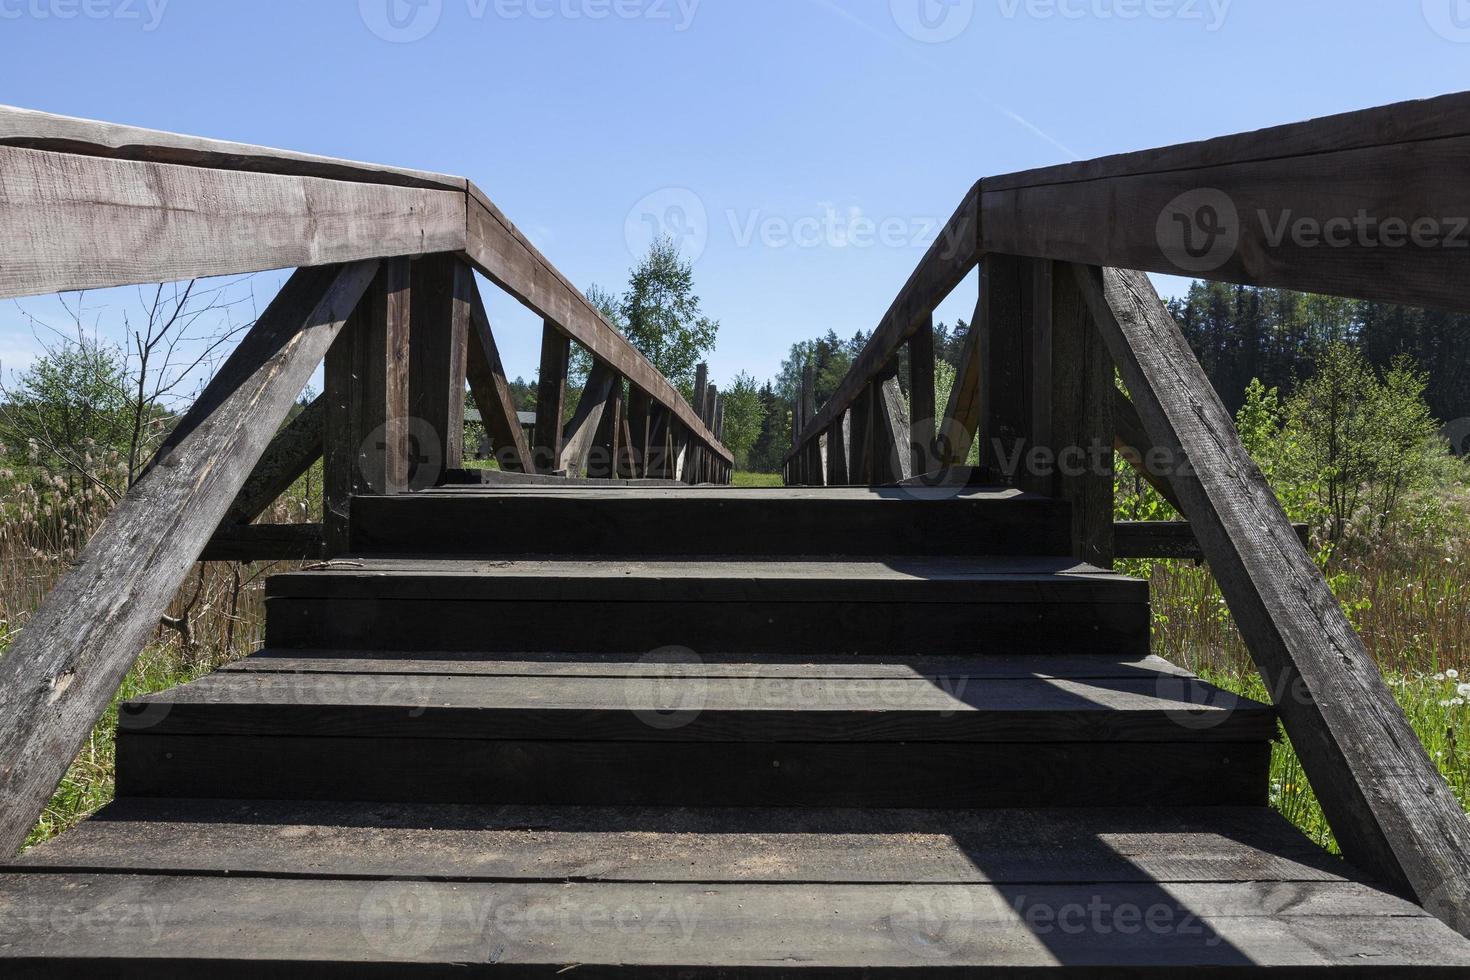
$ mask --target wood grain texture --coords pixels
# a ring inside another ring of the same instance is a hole
[[[583,477],[586,473],[588,465],[613,387],[622,381],[611,369],[599,362],[595,362],[584,387],[573,417],[566,425],[557,469],[571,477]]]
[[[1154,444],[1177,452],[1192,465],[1171,480],[1249,648],[1345,855],[1375,876],[1429,903],[1450,922],[1470,923],[1470,824],[1393,698],[1378,669],[1292,527],[1270,487],[1239,441],[1235,427],[1180,331],[1143,273],[1079,268],[1074,270]]]
[[[456,250],[464,248],[466,199],[463,193],[107,159],[0,146],[0,200],[6,233],[0,240],[0,298],[232,274]]]
[[[720,446],[676,388],[601,315],[578,289],[570,284],[476,186],[471,183],[466,255],[482,274],[541,316],[557,324],[569,336],[588,349],[598,361],[608,364],[670,411],[705,445],[714,445],[714,452],[728,462],[732,459],[728,450]]]
[[[233,353],[161,449],[155,463],[118,506],[0,661],[0,840],[0,851],[16,850],[140,652],[187,573],[219,525],[284,418],[376,274],[377,261],[297,273]]]
[[[479,290],[473,287],[469,293],[471,317],[469,327],[466,373],[469,389],[503,472],[523,474],[535,472],[533,458],[521,424],[514,398]]]
[[[460,177],[239,143],[51,114],[8,106],[0,106],[0,145],[85,156],[189,166],[199,168],[304,177],[312,177],[395,186],[424,188],[464,192],[467,181]]]
[[[532,450],[538,474],[554,474],[560,467],[564,434],[563,422],[567,383],[570,366],[571,341],[555,324],[548,320],[543,327],[537,387],[536,417]]]

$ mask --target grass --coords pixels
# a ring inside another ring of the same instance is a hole
[[[732,485],[741,488],[778,488],[784,485],[783,480],[780,474],[774,474],[743,472],[738,471],[733,474]]]

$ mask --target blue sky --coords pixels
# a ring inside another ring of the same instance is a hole
[[[466,175],[475,180],[575,283],[620,288],[651,218],[697,253],[696,280],[707,311],[723,323],[712,369],[721,380],[742,369],[769,377],[792,342],[831,328],[845,335],[873,327],[943,221],[978,177],[1121,151],[1151,147],[1470,88],[1470,0],[308,0],[0,0],[0,102],[47,111]],[[534,374],[539,324],[510,300],[486,290],[510,373]],[[33,357],[37,345],[16,306],[0,309],[0,359],[7,375]],[[104,333],[117,328],[132,293],[91,296],[92,315]],[[967,282],[939,313],[947,319],[970,314],[975,287]],[[56,301],[38,298],[24,308],[50,319]]]

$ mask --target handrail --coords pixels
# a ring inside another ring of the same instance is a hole
[[[1082,476],[1012,472],[1016,483],[1072,502],[1076,557],[1110,560],[1118,529],[1129,533],[1128,552],[1143,545],[1135,529],[1112,523],[1112,452],[1115,447],[1180,507],[1212,568],[1346,857],[1387,886],[1407,893],[1461,931],[1470,930],[1470,823],[1419,742],[1315,563],[1249,456],[1190,348],[1144,273],[1156,272],[1470,312],[1470,188],[1463,179],[1470,156],[1470,94],[1457,94],[1201,142],[986,179],[966,199],[952,224],[974,229],[982,287],[963,373],[966,387],[937,428],[941,437],[958,424],[977,425],[988,478],[1013,450],[1098,447],[1106,465]],[[785,469],[788,484],[885,482],[861,461],[907,435],[907,421],[879,412],[902,345],[925,327],[925,318],[959,280],[957,264],[941,262],[930,249],[831,400],[817,413],[795,405],[796,433]],[[948,447],[914,446],[960,480],[973,478]],[[1115,364],[1134,399],[1116,393]],[[1156,453],[1178,465],[1154,473]]]

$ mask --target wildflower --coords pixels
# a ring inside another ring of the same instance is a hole
[[[1446,681],[1447,675],[1443,673],[1438,673],[1434,675],[1433,680],[1437,682],[1442,683]]]
[[[1457,694],[1465,698],[1470,698],[1470,684],[1460,684],[1457,688]]]
[[[1448,679],[1453,680],[1458,680],[1460,675],[1457,669],[1450,669],[1445,672]]]

